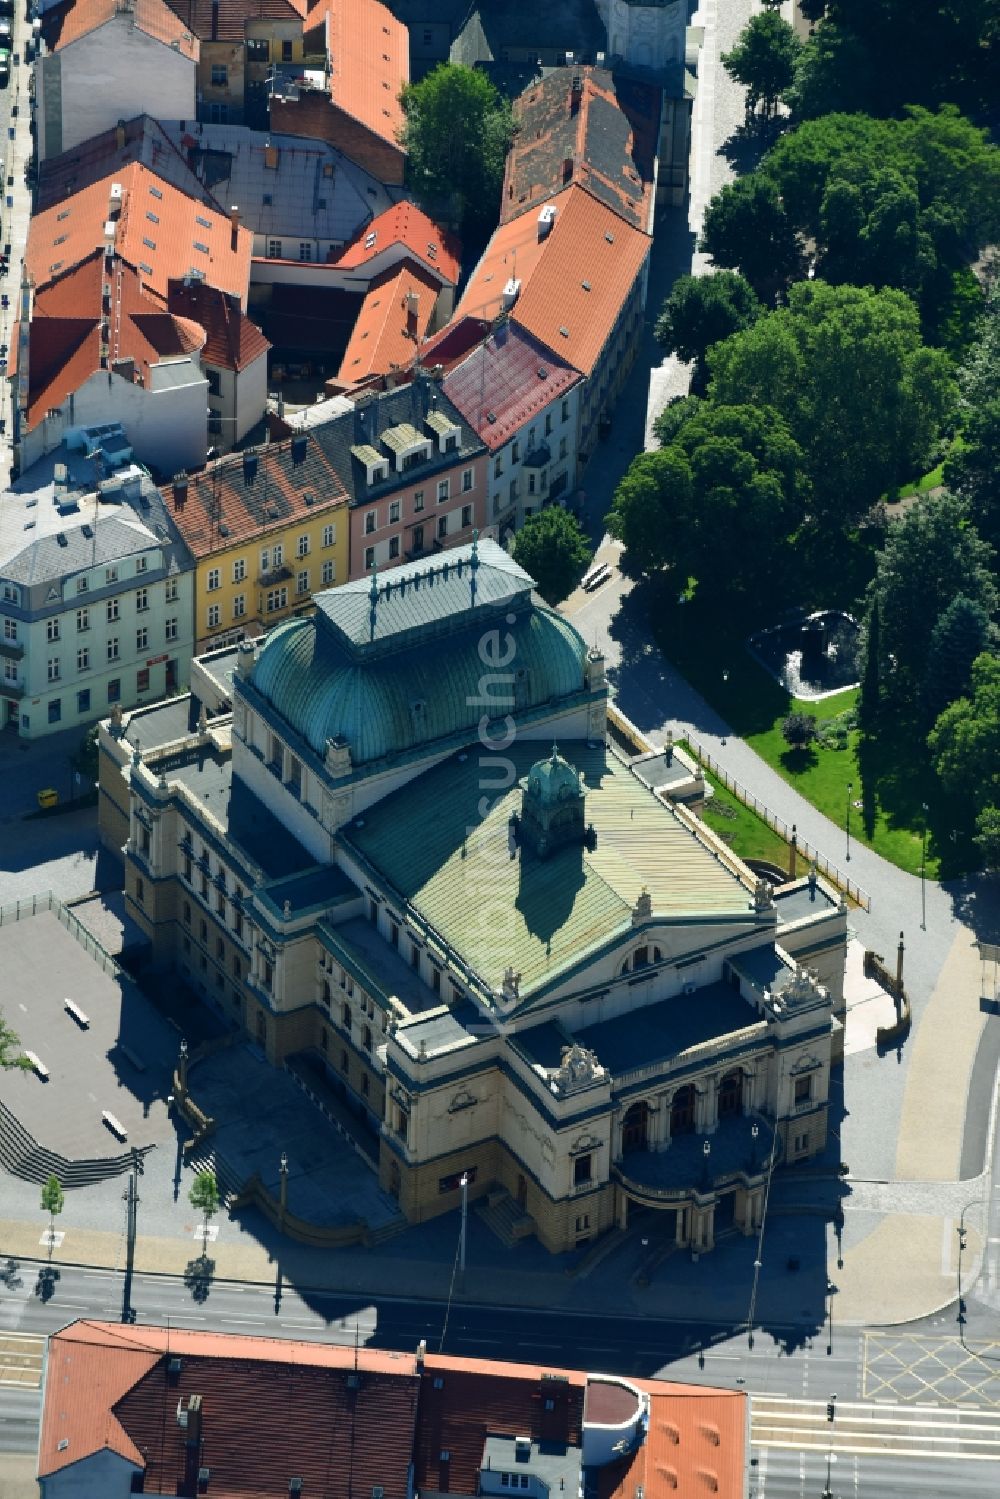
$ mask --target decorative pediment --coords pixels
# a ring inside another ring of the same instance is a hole
[[[592,1134],[584,1132],[577,1137],[569,1146],[569,1155],[573,1156],[591,1152],[601,1147],[602,1141]]]
[[[448,1113],[455,1113],[474,1106],[478,1103],[478,1099],[468,1089],[464,1088],[458,1091],[451,1099],[448,1105]]]
[[[815,1055],[803,1053],[796,1060],[790,1068],[790,1076],[796,1076],[820,1069],[823,1063]]]

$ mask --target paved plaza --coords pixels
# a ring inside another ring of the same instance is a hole
[[[74,1161],[120,1155],[126,1145],[105,1125],[101,1114],[109,1110],[127,1130],[127,1145],[146,1146],[174,1139],[165,1101],[170,1089],[170,1061],[176,1053],[177,1036],[130,981],[101,965],[85,951],[52,910],[0,924],[0,972],[4,974],[5,1011],[25,1050],[34,1052],[50,1074],[46,1082],[35,1071],[0,1074],[3,1101],[40,1145]],[[67,997],[87,1016],[89,1024],[83,1027],[65,1007]]]

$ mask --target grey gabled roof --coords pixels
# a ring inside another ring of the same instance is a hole
[[[443,621],[457,627],[472,611],[529,595],[533,580],[495,541],[487,540],[453,549],[438,557],[394,567],[384,580],[362,578],[316,596],[317,612],[353,654],[366,647],[410,635],[423,627]]]
[[[82,570],[118,560],[163,544],[129,509],[126,514],[102,517],[96,524],[86,523],[87,536],[82,523],[70,523],[63,531],[28,542],[23,549],[0,567],[5,578],[27,586],[67,576]]]

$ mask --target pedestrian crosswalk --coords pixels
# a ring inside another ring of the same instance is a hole
[[[32,1389],[40,1388],[41,1383],[45,1337],[8,1331],[0,1333],[0,1385]]]
[[[798,1450],[860,1455],[884,1455],[993,1461],[1000,1459],[1000,1412],[964,1408],[837,1401],[833,1421],[828,1419],[828,1403],[768,1395],[753,1395],[751,1406],[751,1442],[758,1447],[794,1448]]]

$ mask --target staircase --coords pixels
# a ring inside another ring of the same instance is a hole
[[[536,1230],[533,1218],[520,1207],[504,1188],[495,1188],[489,1192],[484,1200],[477,1204],[475,1212],[508,1249],[513,1248],[521,1241],[534,1235]]]
[[[92,1185],[125,1173],[132,1168],[133,1151],[113,1156],[93,1159],[71,1160],[40,1145],[4,1104],[0,1101],[0,1165],[12,1175],[43,1185],[53,1174],[64,1190]],[[155,1146],[137,1147],[135,1154],[142,1158]]]
[[[207,1170],[215,1176],[221,1205],[227,1207],[232,1199],[239,1195],[244,1185],[237,1172],[224,1157],[218,1154],[211,1145],[210,1139],[205,1139],[198,1148],[187,1156],[186,1163],[196,1174]]]
[[[374,1247],[393,1239],[407,1228],[407,1221],[402,1213],[398,1213],[395,1217],[373,1229],[370,1226],[364,1240],[366,1247]]]

